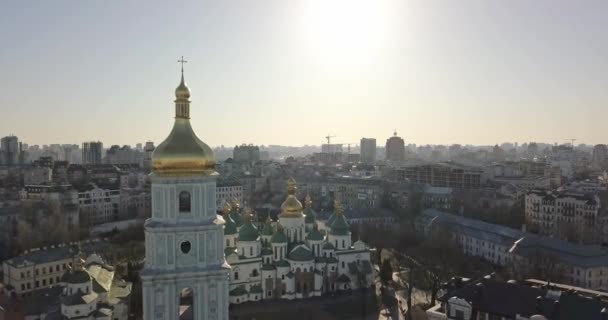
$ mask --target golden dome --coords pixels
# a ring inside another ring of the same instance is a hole
[[[295,196],[297,188],[295,179],[291,178],[287,181],[288,187],[288,195],[286,200],[282,203],[281,208],[281,217],[303,217],[303,207],[301,202]]]
[[[187,85],[186,85],[184,80],[183,73],[182,72],[181,80],[180,84],[178,86],[175,90],[175,95],[177,100],[186,100],[190,98],[190,90]]]
[[[161,144],[157,146],[152,155],[152,165],[154,174],[161,175],[212,175],[217,174],[214,169],[215,167],[215,158],[212,149],[197,137],[192,128],[189,119],[189,99],[190,91],[184,82],[183,73],[182,74],[181,82],[176,91],[176,115],[174,125],[170,134]]]

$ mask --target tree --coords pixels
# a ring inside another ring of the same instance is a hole
[[[422,270],[419,266],[418,262],[403,253],[398,253],[394,256],[397,258],[400,267],[403,267],[404,271],[402,272],[398,272],[399,284],[404,290],[406,295],[407,310],[406,317],[408,320],[412,320],[411,312],[412,306],[412,297],[413,293],[416,283],[416,279],[420,279],[420,273]]]
[[[385,259],[382,263],[380,271],[380,277],[382,281],[385,285],[392,281],[393,274],[393,270],[390,262],[389,259]]]

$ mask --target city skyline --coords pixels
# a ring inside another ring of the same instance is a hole
[[[568,2],[467,2],[455,4],[422,1],[347,1],[312,1],[278,2],[185,3],[177,10],[168,4],[151,4],[144,13],[135,3],[93,3],[86,7],[76,7],[66,1],[34,4],[4,3],[0,15],[0,36],[11,48],[0,52],[2,70],[0,85],[8,94],[0,96],[2,134],[13,133],[28,144],[75,143],[98,139],[108,145],[162,140],[172,124],[173,90],[179,79],[178,57],[186,56],[186,81],[192,91],[192,123],[199,137],[213,146],[247,143],[270,145],[322,145],[327,132],[337,136],[335,142],[357,142],[362,136],[376,138],[381,146],[395,128],[406,144],[458,144],[493,145],[504,141],[566,143],[569,137],[586,144],[605,143],[603,111],[607,101],[608,41],[601,33],[608,25],[603,16],[608,4],[601,1],[589,1],[583,6]],[[53,22],[62,16],[61,25]]]

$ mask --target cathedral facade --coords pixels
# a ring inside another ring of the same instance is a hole
[[[231,304],[238,304],[243,302],[278,299],[304,299],[329,293],[369,287],[373,284],[374,278],[369,248],[361,241],[351,242],[350,228],[340,203],[336,201],[333,213],[326,222],[327,230],[320,230],[316,218],[316,214],[312,208],[312,201],[308,195],[305,200],[305,208],[296,197],[296,182],[291,178],[288,182],[288,196],[281,206],[278,221],[274,222],[268,218],[260,230],[252,223],[252,214],[250,210],[242,210],[237,202],[225,205],[223,215],[225,222],[224,235],[226,259],[231,266],[229,299]]]
[[[319,229],[310,197],[306,196],[305,207],[296,197],[296,182],[292,178],[288,182],[288,195],[282,206],[278,221],[267,220],[260,231],[253,223],[251,210],[241,210],[237,200],[224,206],[222,215],[217,215],[215,158],[211,149],[196,136],[190,124],[190,90],[184,83],[183,67],[181,81],[175,92],[175,121],[171,133],[154,151],[151,158],[152,166],[152,215],[145,223],[145,264],[141,274],[143,293],[143,312],[145,320],[176,319],[209,320],[227,320],[229,304],[272,299],[302,299],[339,291],[370,287],[374,280],[369,250],[362,241],[351,243],[350,227],[339,202],[334,203],[335,211],[326,223],[326,230]]]

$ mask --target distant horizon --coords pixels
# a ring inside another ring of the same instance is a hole
[[[570,145],[570,142],[566,141],[561,143],[555,142],[527,141],[521,142],[506,141],[490,144],[453,143],[447,144],[409,143],[404,139],[405,146],[411,145],[422,146],[444,146],[448,147],[452,145],[459,145],[463,147],[493,147],[497,145],[500,146],[506,143],[514,144],[517,143],[519,148],[520,147],[525,144],[534,143],[553,146],[556,145]],[[147,142],[152,140],[148,140],[129,144],[129,143],[122,144],[112,143],[107,143],[101,140],[97,139],[84,140],[78,143],[66,143],[62,142],[46,143],[30,143],[21,139],[19,135],[13,134],[15,136],[19,139],[19,142],[25,143],[29,146],[60,145],[77,145],[81,148],[83,143],[90,142],[102,142],[104,149],[117,145],[121,147],[127,145],[133,148],[140,142],[143,148]],[[277,144],[265,144],[239,143],[241,144],[229,145],[209,145],[213,149],[222,147],[227,148],[234,148],[235,146],[248,145],[252,145],[262,147],[276,147],[299,148],[307,147],[312,148],[320,148],[327,143],[321,144],[287,145]],[[574,147],[583,146],[592,147],[599,144],[597,143],[594,144],[581,142],[575,142]],[[378,144],[379,140],[376,138],[377,148],[385,147],[385,144]],[[350,143],[351,147],[360,147],[359,143],[354,144]],[[156,147],[161,141],[152,141]],[[334,143],[337,144],[342,144],[345,149],[348,144],[344,143]],[[3,137],[10,136],[0,134],[0,138]],[[366,138],[374,138],[372,137],[363,137]],[[605,143],[598,143],[601,144],[607,144]]]

